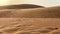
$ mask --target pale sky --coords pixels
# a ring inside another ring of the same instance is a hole
[[[7,5],[18,4],[34,4],[44,6],[48,7],[53,6],[60,6],[60,0],[0,0],[0,6]]]

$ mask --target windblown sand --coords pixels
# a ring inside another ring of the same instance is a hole
[[[27,9],[0,9],[0,34],[60,34],[60,7],[54,7],[52,8],[41,8]]]
[[[60,34],[60,18],[0,18],[0,34]]]

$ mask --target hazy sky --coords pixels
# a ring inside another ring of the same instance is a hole
[[[33,4],[45,6],[47,7],[48,6],[60,6],[60,0],[0,0],[0,5],[4,5],[13,4]]]

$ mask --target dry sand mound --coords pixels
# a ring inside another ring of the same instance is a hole
[[[26,9],[6,9],[0,10],[0,17],[5,17],[5,18],[9,17],[16,18],[60,18],[60,6],[56,6],[58,7],[54,7],[42,8],[38,8]]]
[[[45,7],[41,6],[30,4],[21,4],[19,5],[12,5],[4,6],[0,6],[0,9],[24,9],[35,8],[43,8]]]

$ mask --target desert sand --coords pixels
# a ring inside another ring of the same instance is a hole
[[[0,18],[0,34],[58,34],[56,33],[60,34],[60,30],[59,32],[60,28],[60,18]]]
[[[22,9],[0,9],[0,34],[60,34],[60,6],[55,6],[57,7],[50,7],[40,8],[36,8]]]
[[[1,17],[6,18],[60,18],[60,6],[55,6],[57,7],[53,7],[41,8],[37,8],[25,9],[1,9],[0,12],[0,19]]]

